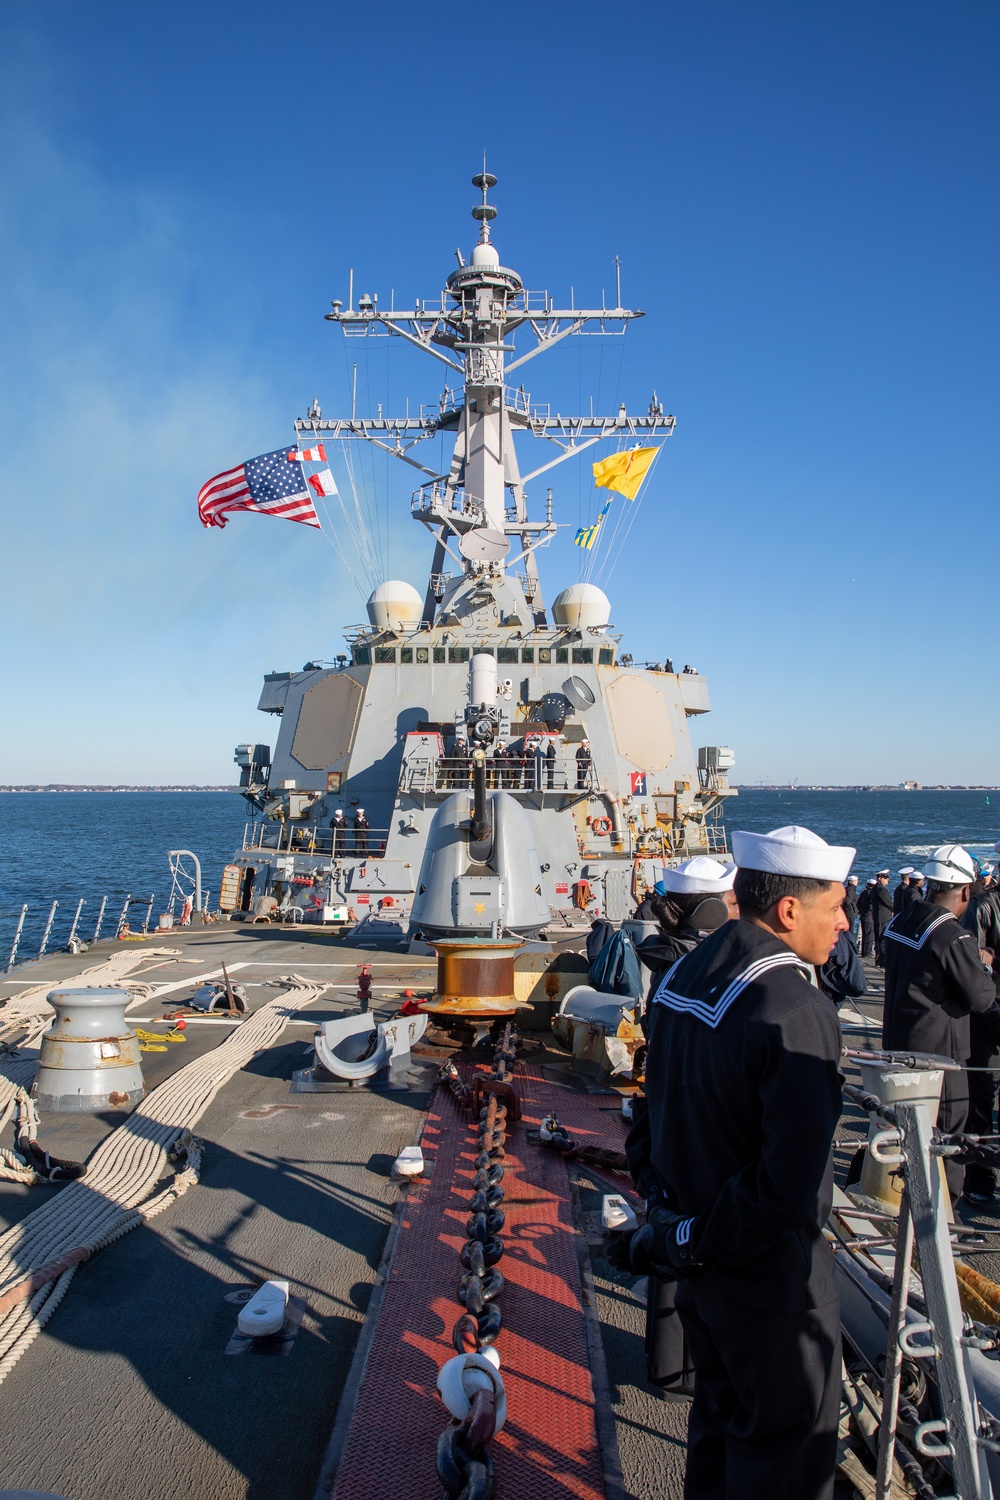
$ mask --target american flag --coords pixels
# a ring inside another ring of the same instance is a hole
[[[198,492],[198,509],[202,525],[224,527],[229,512],[247,510],[280,517],[316,527],[321,527],[307,485],[298,450],[284,448],[259,456],[212,478]]]

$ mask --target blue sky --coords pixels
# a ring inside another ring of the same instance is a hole
[[[540,357],[523,372],[536,402],[645,407],[653,387],[678,420],[609,585],[616,623],[636,657],[693,662],[708,675],[715,709],[697,738],[734,745],[738,779],[994,781],[1000,716],[993,648],[997,472],[997,7],[963,0],[681,5],[510,4],[497,14],[437,5],[325,6],[55,0],[44,8],[5,7],[0,23],[0,204],[2,635],[6,673],[0,780],[227,781],[234,743],[274,735],[255,707],[261,673],[336,654],[343,626],[363,618],[362,595],[323,536],[289,523],[237,516],[223,533],[199,527],[194,495],[210,474],[285,442],[315,391],[327,416],[346,409],[355,357],[360,406],[435,400],[441,384],[437,364],[384,341],[350,355],[322,314],[355,269],[355,290],[430,297],[474,238],[469,180],[485,149],[500,180],[495,243],[530,286],[582,301],[613,288],[615,254],[622,259],[624,300],[647,311],[622,344],[600,342]],[[387,572],[421,584],[430,549],[405,512],[410,483],[385,460],[359,462],[358,481],[377,510]],[[541,559],[548,598],[577,575],[571,528],[594,512],[587,459],[554,471],[557,517],[570,527]]]

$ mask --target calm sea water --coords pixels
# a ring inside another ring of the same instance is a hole
[[[103,933],[113,929],[126,896],[154,898],[154,917],[165,908],[170,889],[167,854],[169,848],[191,849],[201,861],[203,885],[217,898],[222,867],[241,842],[247,807],[237,793],[63,793],[0,794],[0,969],[4,966],[21,904],[30,906],[19,958],[35,954],[52,900],[59,902],[49,947],[64,945],[79,898],[86,899],[78,930],[85,939],[92,934],[102,896],[109,897]],[[131,918],[133,928],[145,911],[135,906]]]
[[[920,865],[940,843],[959,842],[976,857],[994,860],[993,845],[1000,837],[1000,794],[994,794],[992,807],[984,792],[787,792],[744,790],[727,805],[725,822],[728,830],[741,828],[762,833],[783,825],[798,824],[808,827],[831,843],[854,846],[858,851],[854,868],[862,883],[881,867],[889,866],[894,876],[900,865]]]
[[[244,801],[235,793],[31,793],[0,795],[0,969],[5,962],[14,924],[22,902],[30,906],[20,957],[35,953],[52,900],[60,902],[49,946],[64,944],[79,897],[87,900],[79,930],[85,938],[92,931],[101,897],[109,897],[107,923],[116,919],[126,895],[154,897],[154,920],[168,898],[167,849],[188,848],[201,859],[204,886],[217,897],[221,869],[240,842],[246,817]],[[1000,794],[992,807],[983,792],[785,792],[753,790],[741,793],[727,808],[726,826],[764,832],[787,823],[802,823],[833,843],[853,845],[859,849],[855,869],[863,881],[881,865],[919,864],[939,843],[956,841],[984,858],[1000,835]]]

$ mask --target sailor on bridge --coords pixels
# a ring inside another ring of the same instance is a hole
[[[678,1278],[676,1301],[695,1373],[685,1485],[685,1500],[770,1500],[779,1495],[805,1500],[829,1500],[833,1493],[840,1397],[840,1321],[833,1257],[822,1231],[832,1203],[831,1145],[841,1110],[840,1035],[835,1009],[816,986],[815,966],[824,964],[846,924],[841,902],[855,849],[831,847],[807,829],[787,826],[768,835],[733,833],[739,920],[726,923],[671,968],[656,991],[650,1013],[646,1089],[651,1173],[647,1222],[631,1239],[632,1267]]]

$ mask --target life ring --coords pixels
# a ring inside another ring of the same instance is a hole
[[[610,834],[612,830],[612,823],[610,818],[603,816],[593,820],[591,826],[593,833],[598,836],[604,836]]]

